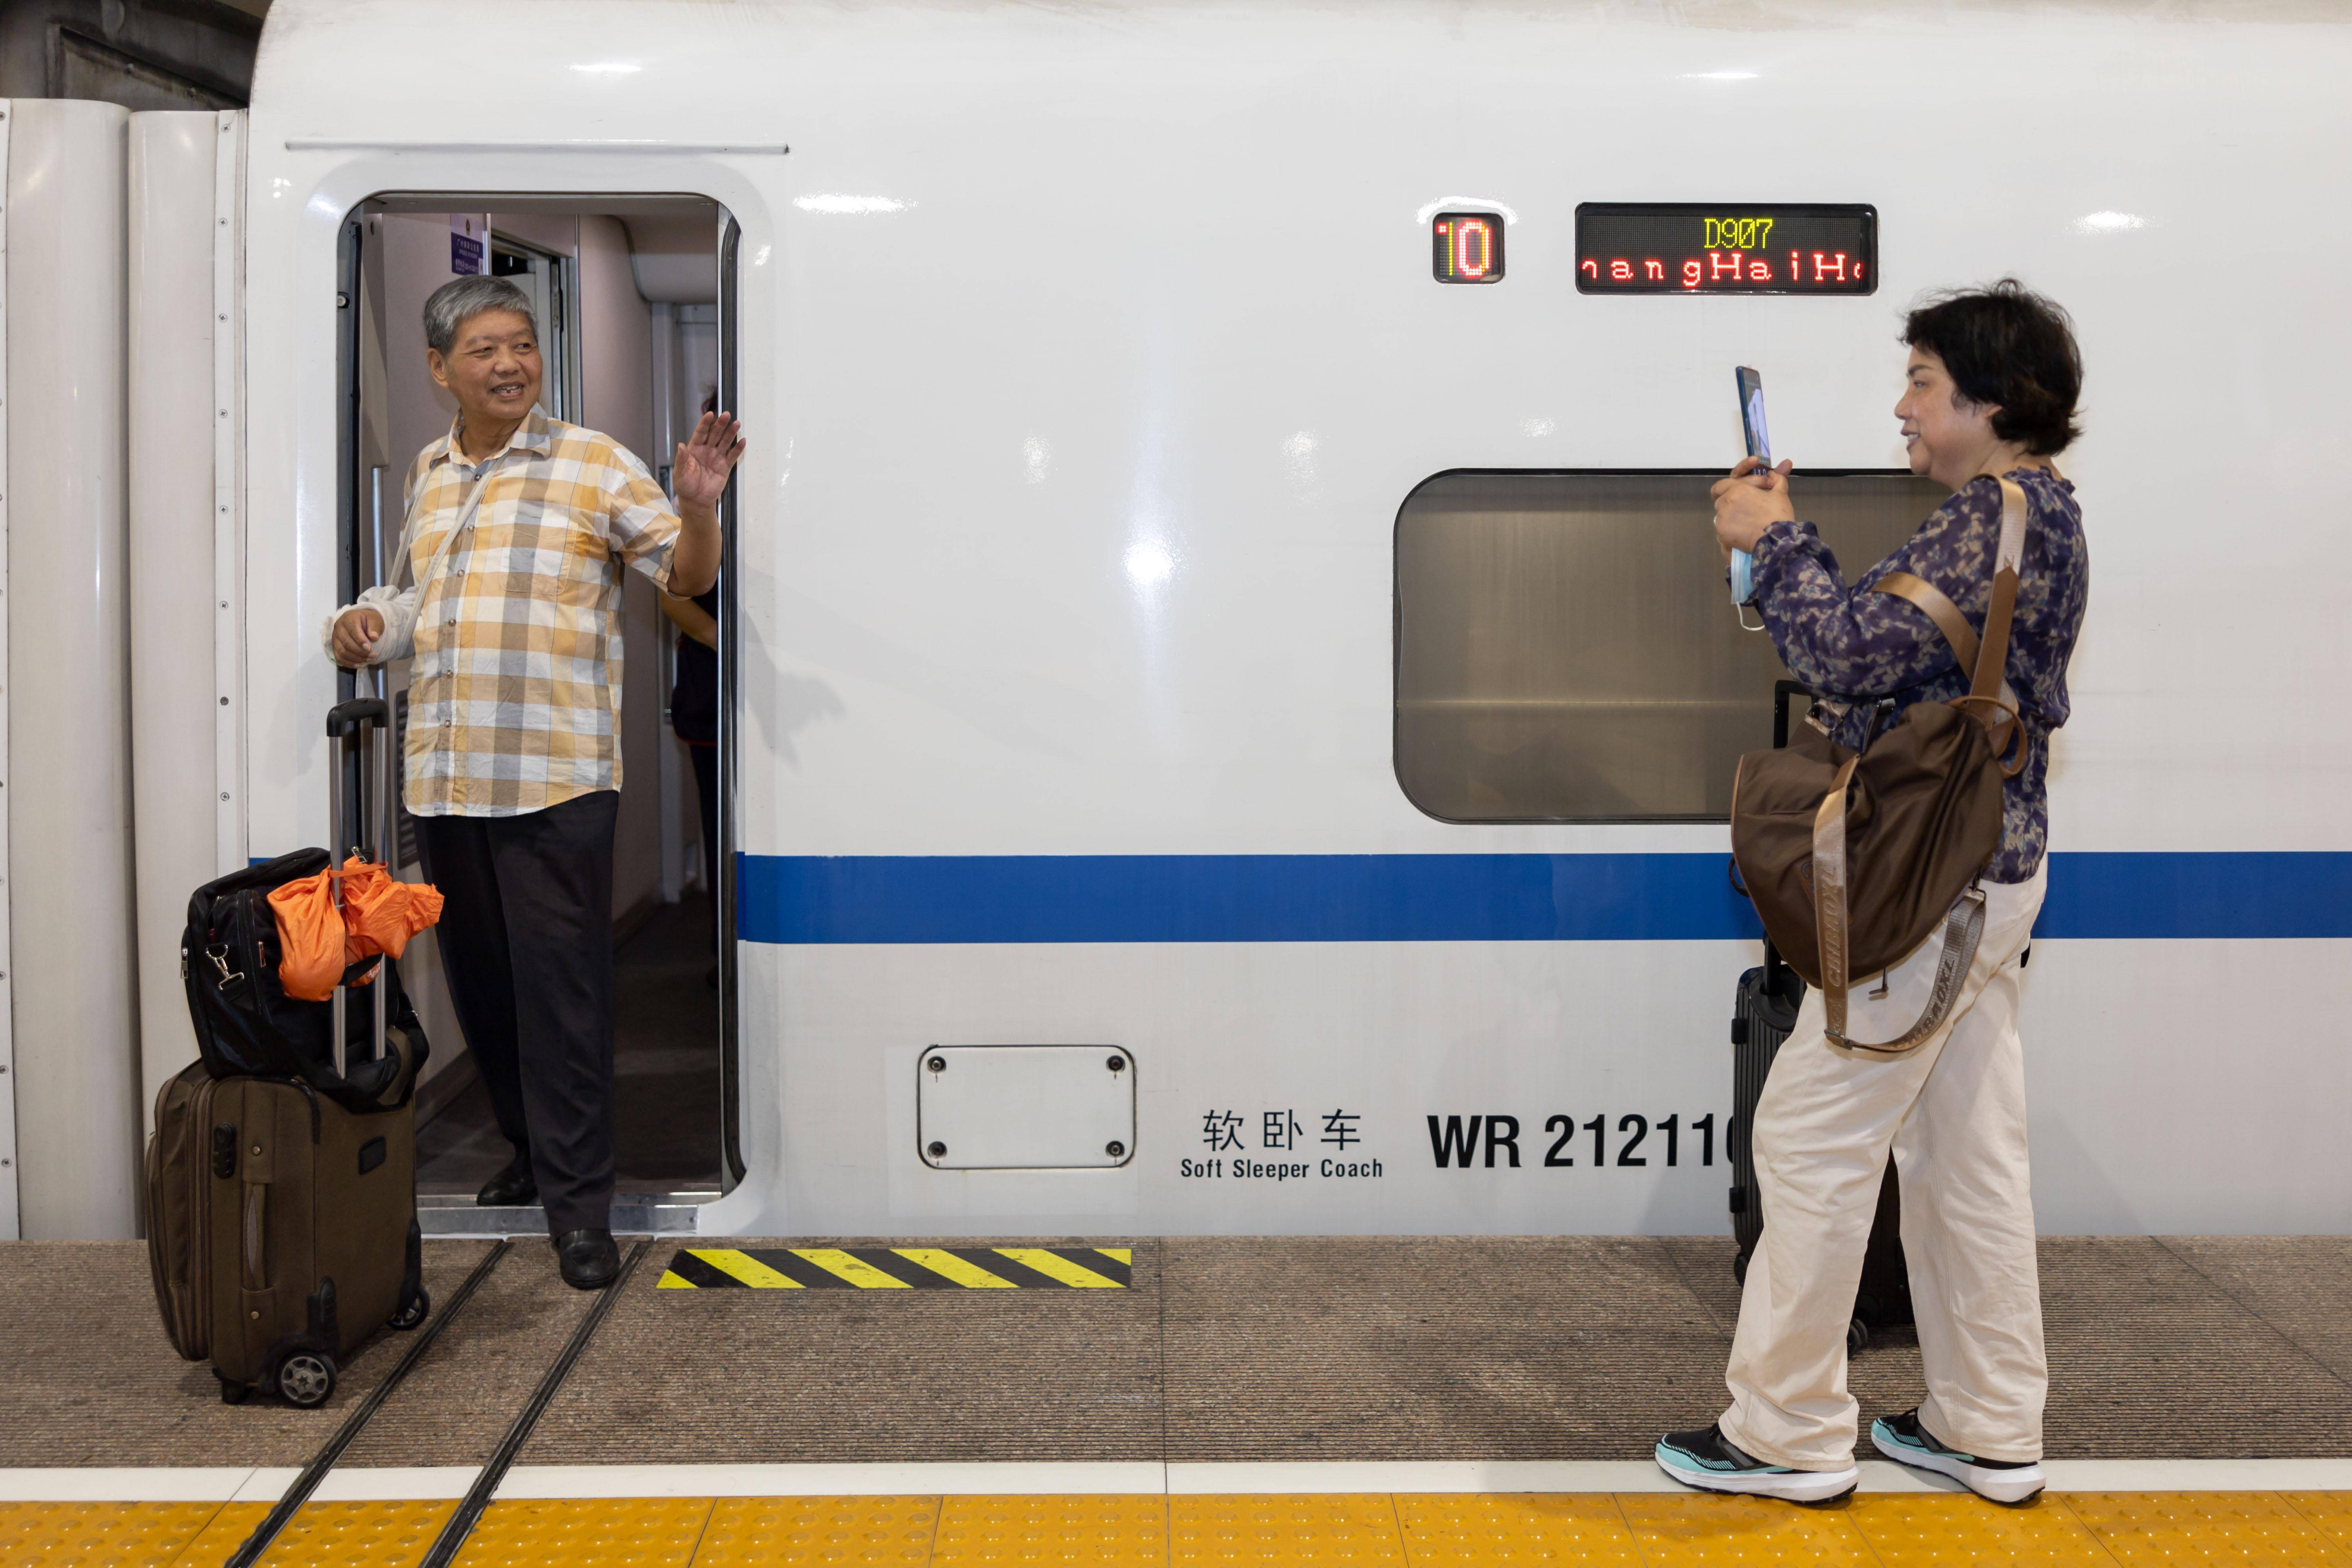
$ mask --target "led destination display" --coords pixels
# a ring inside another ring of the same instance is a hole
[[[1585,203],[1576,208],[1576,284],[1583,293],[1716,294],[1869,294],[1876,288],[1876,209],[1869,205],[1632,204]]]

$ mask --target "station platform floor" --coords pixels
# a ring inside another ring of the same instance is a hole
[[[1646,1460],[1658,1432],[1713,1418],[1737,1303],[1728,1241],[1710,1237],[727,1239],[664,1237],[627,1245],[633,1270],[606,1294],[567,1290],[541,1242],[431,1241],[425,1265],[441,1329],[385,1392],[417,1338],[385,1333],[354,1353],[324,1408],[222,1404],[208,1369],[179,1361],[163,1337],[140,1244],[0,1243],[0,1564],[224,1563],[283,1500],[264,1563],[770,1563],[845,1568],[1553,1568],[1573,1563],[2352,1563],[2352,1238],[2045,1237],[2041,1259],[2051,1364],[2049,1494],[2005,1510],[1900,1468],[1871,1461],[1853,1499],[1818,1510],[1683,1492]],[[1907,1409],[1920,1395],[1916,1342],[1897,1329],[1854,1358],[1851,1382],[1866,1416]]]

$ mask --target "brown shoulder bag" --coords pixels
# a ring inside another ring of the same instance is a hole
[[[2000,479],[2003,503],[1992,590],[1982,644],[1948,595],[1911,574],[1891,573],[1873,588],[1904,598],[1928,615],[1971,677],[1971,691],[1947,703],[1916,703],[1857,752],[1836,744],[1810,724],[1784,749],[1746,753],[1739,762],[1731,811],[1733,860],[1772,943],[1802,978],[1822,990],[1828,1038],[1838,1047],[1893,1055],[1915,1049],[1944,1025],[1969,971],[1983,928],[1985,903],[1979,879],[2001,843],[2004,781],[2023,768],[2029,743],[2004,670],[2026,527],[2027,500],[2017,483]],[[1917,1021],[1897,1038],[1874,1045],[1846,1037],[1850,977],[1885,973],[1927,941],[1941,924],[1944,942],[1929,1001]]]

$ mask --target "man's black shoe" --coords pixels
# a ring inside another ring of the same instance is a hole
[[[492,1178],[478,1192],[477,1204],[480,1206],[520,1206],[536,1203],[538,1191],[528,1154],[518,1154],[507,1168]]]
[[[580,1229],[567,1233],[552,1241],[558,1256],[560,1272],[565,1283],[580,1290],[600,1289],[612,1282],[619,1271],[620,1259],[616,1245],[609,1229]]]

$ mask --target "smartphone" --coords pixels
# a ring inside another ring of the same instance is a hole
[[[1739,365],[1735,372],[1737,387],[1748,455],[1756,458],[1768,468],[1772,463],[1759,372]]]
[[[1739,366],[1734,371],[1747,452],[1769,469],[1772,461],[1759,373],[1750,367]],[[1735,606],[1748,603],[1754,597],[1750,576],[1750,558],[1748,552],[1734,550],[1730,563],[1731,597]]]

